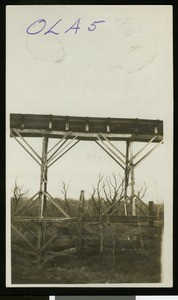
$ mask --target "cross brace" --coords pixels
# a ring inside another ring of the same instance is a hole
[[[48,169],[78,143],[80,140],[79,134],[73,134],[72,131],[65,132],[59,141],[48,151],[48,143],[49,137],[44,133],[42,145],[42,153],[40,156],[37,152],[15,128],[11,128],[11,135],[34,160],[41,167],[40,190],[35,194],[16,211],[14,217],[22,216],[26,210],[33,206],[37,201],[39,202],[38,219],[39,223],[37,235],[31,232],[37,239],[37,257],[38,265],[40,265],[41,257],[41,251],[47,247],[48,241],[46,244],[42,243],[43,237],[44,224],[42,223],[45,218],[46,206],[47,199],[62,213],[65,219],[72,219],[69,215],[55,200],[49,193],[47,190],[47,185],[48,179],[47,177]],[[134,178],[134,171],[136,167],[160,145],[164,140],[159,141],[154,147],[145,154],[138,158],[149,145],[157,139],[157,135],[155,135],[135,154],[133,154],[133,144],[132,135],[126,141],[126,155],[112,143],[108,138],[108,134],[98,133],[94,140],[124,171],[124,195],[103,212],[102,216],[107,214],[111,215],[116,211],[117,211],[121,203],[124,202],[125,215],[128,216],[128,201],[130,201],[132,208],[131,215],[136,216],[136,207],[140,208],[138,202],[143,202],[135,195],[134,188],[135,181]],[[23,238],[34,251],[34,247],[26,238],[13,224],[12,227],[16,232],[19,235]],[[131,195],[128,197],[128,190],[129,184],[131,187]],[[22,224],[28,231],[28,227],[23,223]],[[19,223],[24,220],[19,219]],[[54,239],[54,236],[50,241]]]

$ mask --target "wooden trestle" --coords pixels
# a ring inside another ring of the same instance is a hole
[[[55,200],[49,193],[47,189],[48,175],[48,169],[79,142],[83,140],[92,141],[96,143],[102,149],[121,167],[124,172],[124,182],[125,186],[123,199],[119,199],[100,216],[100,220],[111,211],[116,211],[120,200],[124,201],[125,216],[129,216],[136,217],[136,210],[134,185],[135,183],[134,172],[135,168],[163,142],[163,121],[157,120],[134,119],[81,117],[48,115],[22,114],[10,114],[10,136],[14,138],[27,152],[41,168],[40,183],[40,188],[38,192],[29,199],[29,201],[19,208],[12,220],[12,227],[31,247],[34,252],[36,250],[38,267],[41,265],[42,250],[56,237],[52,237],[50,241],[44,241],[45,222],[56,222],[56,218],[48,218],[46,208],[46,204],[47,200],[51,201],[58,211],[59,210],[63,217],[57,219],[58,222],[66,220],[74,220]],[[16,226],[16,222],[20,222],[24,224],[29,222],[29,218],[32,222],[34,217],[28,218],[23,216],[24,211],[33,205],[37,200],[39,204],[39,210],[36,219],[38,227],[37,241],[36,248],[26,239]],[[29,137],[37,138],[42,137],[42,155],[38,154],[26,140]],[[126,141],[126,152],[122,153],[111,141]],[[133,142],[145,142],[144,146],[135,154],[133,152]],[[48,150],[48,142],[50,138],[54,138],[58,140],[55,146]],[[147,146],[153,143],[156,144],[142,156],[142,152],[146,150]],[[132,208],[130,213],[127,208],[129,201]],[[128,189],[129,183],[131,186],[131,192],[128,196]],[[79,219],[79,229],[82,227]],[[80,247],[80,241],[77,247]]]

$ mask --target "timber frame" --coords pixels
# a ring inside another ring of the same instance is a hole
[[[47,187],[48,177],[48,169],[70,150],[81,141],[85,140],[94,142],[114,160],[124,172],[124,196],[108,208],[100,217],[100,221],[107,215],[112,215],[118,208],[122,200],[124,203],[124,211],[125,217],[129,217],[136,218],[136,206],[138,201],[143,201],[136,196],[134,188],[135,182],[134,174],[135,168],[161,144],[163,143],[163,121],[157,120],[133,119],[76,117],[49,115],[21,114],[10,114],[10,134],[33,159],[40,166],[40,187],[38,192],[34,195],[18,209],[12,219],[12,228],[30,247],[37,254],[37,265],[40,266],[41,262],[41,254],[48,244],[54,240],[55,236],[48,241],[44,242],[45,223],[50,222],[50,223],[70,221],[75,221],[55,200],[48,191]],[[30,232],[30,229],[27,224],[31,221],[35,221],[38,225],[38,230],[36,247],[30,243],[22,233],[16,228],[16,223],[21,222]],[[27,137],[38,138],[42,138],[42,155],[38,154],[27,141]],[[47,217],[46,204],[49,200],[62,215],[62,218],[51,218]],[[35,217],[24,217],[23,213],[35,204],[38,200],[38,215]],[[111,141],[124,141],[126,144],[126,152],[122,153]],[[134,142],[143,142],[144,146],[135,154],[133,152],[133,146]],[[50,138],[57,139],[56,144],[50,149],[48,149],[48,143]],[[151,150],[147,151],[145,155],[141,154],[146,151],[151,144],[154,144]],[[81,228],[81,221],[79,217],[79,231]],[[129,195],[128,191],[128,187],[132,187]],[[128,211],[128,203],[132,207]]]

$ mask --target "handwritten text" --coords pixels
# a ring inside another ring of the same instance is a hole
[[[42,31],[44,35],[51,34],[57,35],[59,34],[57,26],[62,20],[63,19],[60,19],[53,25],[48,29],[47,22],[46,20],[42,18],[43,19],[38,19],[38,20],[32,23],[27,27],[26,32],[27,34],[31,35],[35,35],[41,33]],[[65,32],[65,34],[70,32],[74,32],[76,35],[81,28],[80,26],[81,20],[81,18],[80,18],[76,20],[74,24],[73,23],[70,27],[69,26]],[[91,32],[95,31],[97,29],[98,25],[105,22],[105,20],[97,20],[93,22],[87,27],[87,29],[90,33]]]

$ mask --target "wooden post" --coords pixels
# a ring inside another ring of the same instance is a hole
[[[100,216],[99,231],[99,252],[100,254],[103,253],[104,247],[104,231],[103,233],[104,229],[104,226],[102,218],[101,209],[100,212]]]
[[[48,139],[45,135],[43,138],[42,152],[41,163],[41,170],[40,185],[39,200],[39,204],[38,223],[38,229],[37,248],[37,267],[40,268],[41,262],[41,248],[45,242],[45,229],[41,221],[45,214],[46,204],[47,181],[47,153],[48,143]]]
[[[41,172],[40,185],[40,189],[39,214],[39,218],[42,219],[43,217],[44,211],[45,213],[46,201],[47,183],[47,152],[48,142],[48,138],[44,136],[43,139],[42,153],[41,164]]]
[[[131,183],[131,215],[134,216],[136,215],[135,197],[134,195],[135,193],[134,189],[135,181],[134,171],[134,167],[131,167],[131,179],[130,177]],[[129,141],[129,148],[130,152],[129,155],[130,163],[133,164],[133,142],[131,141]]]
[[[125,181],[124,196],[124,214],[126,215],[128,214],[127,209],[127,192],[129,181],[129,166],[128,162],[129,156],[129,142],[126,142],[126,156],[125,171]]]
[[[153,201],[149,201],[148,207],[149,211],[149,218],[150,216],[149,223],[149,227],[153,227],[154,225],[154,206]]]
[[[37,243],[37,268],[40,269],[41,267],[41,250],[42,244],[41,246],[42,238],[42,230],[41,225],[43,224],[39,223],[37,224],[38,228],[38,231],[37,236],[38,234]]]
[[[77,251],[82,251],[83,249],[83,219],[84,203],[84,190],[81,190],[79,202],[78,211],[78,225],[77,223],[78,228],[77,228],[78,230],[76,246]]]
[[[114,270],[115,260],[115,224],[113,224],[112,229],[113,227],[113,232],[112,241],[113,245],[111,246],[113,246],[112,249],[112,266]]]

